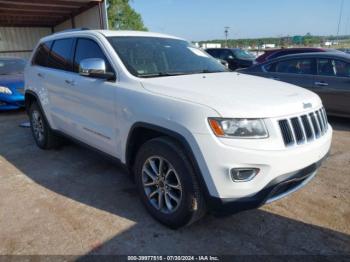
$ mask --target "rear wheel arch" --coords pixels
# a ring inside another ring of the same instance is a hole
[[[40,104],[40,102],[37,96],[34,92],[27,90],[25,93],[25,108],[27,113],[29,113],[30,106],[34,103],[32,102],[38,102],[36,103]]]
[[[25,95],[25,109],[27,113],[28,114],[29,114],[29,110],[31,106],[34,102],[36,102],[43,115],[44,118],[48,125],[51,130],[52,128],[50,122],[49,123],[48,118],[45,113],[45,110],[44,110],[39,97],[36,93],[30,90],[26,90]]]

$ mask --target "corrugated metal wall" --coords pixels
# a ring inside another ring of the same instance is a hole
[[[47,35],[51,34],[51,28],[34,28],[26,27],[28,28],[16,27],[0,27],[0,56],[13,56],[27,58],[30,56],[31,51],[37,43],[39,39]],[[28,51],[26,52],[14,52],[16,51]]]
[[[79,15],[74,18],[76,28],[80,28],[83,27],[93,29],[103,29],[100,25],[100,20],[99,9],[98,5],[97,5],[83,13]],[[54,31],[57,32],[68,29],[72,27],[72,23],[70,19],[58,25],[54,28]],[[104,9],[104,5],[102,5],[103,13],[104,14],[105,14]],[[106,20],[104,15],[104,17],[104,23]],[[105,24],[103,28],[107,28]]]
[[[52,33],[51,28],[23,27],[0,27],[0,56],[11,56],[27,58],[30,56],[31,52],[36,45],[40,38],[41,38]],[[101,26],[99,10],[99,6],[97,5],[79,15],[74,18],[76,27],[86,27],[92,29],[101,29]],[[57,32],[72,28],[72,23],[70,19],[56,26],[53,31]],[[107,25],[106,8],[105,4],[101,5],[104,25],[102,27],[107,29]]]

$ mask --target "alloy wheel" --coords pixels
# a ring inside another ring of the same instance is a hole
[[[143,166],[142,171],[142,181],[144,190],[147,197],[149,201],[155,208],[163,213],[167,214],[175,212],[179,206],[181,202],[182,196],[182,188],[179,177],[175,169],[168,160],[162,157],[158,156],[152,156],[146,160]]]
[[[38,141],[42,141],[44,138],[44,123],[41,114],[37,111],[36,110],[32,112],[32,123],[33,131],[35,136]]]

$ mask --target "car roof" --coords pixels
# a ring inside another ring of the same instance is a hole
[[[268,52],[272,52],[289,51],[306,50],[326,50],[325,48],[319,47],[291,47],[289,48],[283,48],[269,49],[265,51]]]
[[[302,58],[315,57],[332,58],[336,58],[348,60],[350,61],[350,55],[340,51],[335,51],[333,52],[320,52],[306,53],[302,53],[286,55],[275,58],[268,61],[266,61],[270,63],[274,61],[287,59],[292,58]]]
[[[167,38],[183,40],[185,39],[165,34],[152,32],[125,30],[94,30],[82,29],[80,30],[70,30],[58,32],[48,36],[45,37],[41,40],[46,41],[53,40],[57,38],[72,37],[76,37],[80,35],[90,34],[93,35],[103,35],[106,37],[124,37],[128,36],[133,37],[150,37]]]
[[[204,50],[243,50],[240,48],[227,48],[223,47],[225,48],[207,48]]]

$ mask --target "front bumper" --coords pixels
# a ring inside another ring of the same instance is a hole
[[[328,131],[321,137],[309,143],[292,147],[285,147],[281,138],[274,138],[272,134],[270,138],[252,141],[221,139],[205,134],[196,134],[195,138],[198,148],[194,153],[207,189],[208,197],[215,197],[223,199],[240,199],[254,196],[268,186],[275,179],[284,174],[289,174],[305,168],[323,159],[330,149],[332,137],[332,129],[330,125]],[[231,177],[230,172],[231,168],[255,168],[260,170],[258,174],[252,179],[246,182],[234,182]],[[241,145],[251,143],[250,148],[244,147]]]
[[[211,212],[215,214],[224,215],[233,214],[245,210],[257,208],[262,205],[273,202],[294,192],[306,185],[316,174],[318,169],[326,158],[328,157],[328,152],[321,160],[300,170],[280,176],[271,181],[268,185],[255,195],[238,199],[223,199],[215,197],[210,197],[207,201],[208,208]]]
[[[7,110],[11,110],[18,109],[22,107],[24,107],[24,96],[21,94],[17,94],[13,95],[0,95],[0,111]]]

